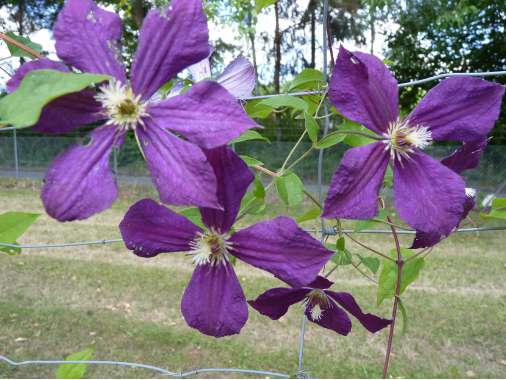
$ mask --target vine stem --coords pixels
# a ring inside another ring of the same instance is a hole
[[[20,42],[12,38],[1,32],[0,33],[0,39],[4,40],[7,43],[15,46],[33,56],[40,59],[44,56],[40,53]]]
[[[352,240],[352,241],[366,249],[384,258],[385,259],[395,262],[395,260],[379,251],[374,249],[375,248],[370,247],[354,238],[349,233],[345,233],[346,236]]]
[[[383,378],[386,379],[388,375],[389,363],[392,350],[393,339],[398,306],[400,297],[400,293],[402,272],[403,264],[404,264],[403,260],[399,241],[395,226],[391,225],[390,226],[395,243],[397,254],[397,277],[395,294],[393,307],[392,310],[392,322],[390,326],[389,334],[387,344],[387,349],[385,357],[383,372]],[[388,222],[392,223],[390,217],[387,217]]]

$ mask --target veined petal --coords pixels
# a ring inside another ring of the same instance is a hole
[[[210,149],[226,144],[243,133],[247,130],[259,126],[245,112],[242,107],[233,96],[217,83],[212,81],[205,81],[195,84],[187,93],[172,97],[162,102],[153,104],[149,107],[148,112],[153,122],[165,129],[169,129],[182,134],[190,141],[203,148]]]
[[[191,280],[184,293],[181,306],[182,313],[188,325],[198,330],[204,334],[216,337],[221,337],[239,333],[248,318],[248,311],[245,297],[231,263],[226,262],[225,264],[211,265],[198,265],[195,269]]]
[[[145,119],[146,128],[138,127],[136,132],[149,167],[152,179],[160,195],[162,202],[177,205],[194,205],[202,207],[220,208],[216,193],[216,178],[212,168],[202,150],[193,144],[183,140],[157,126],[150,117]]]
[[[305,314],[310,321],[319,325],[322,327],[332,330],[344,336],[348,335],[351,330],[352,326],[351,321],[346,312],[336,305],[333,301],[329,299],[327,308],[321,310],[321,317],[318,319],[313,318],[312,312],[311,314],[312,307],[310,306],[306,307]]]
[[[110,75],[125,83],[125,71],[123,66],[119,44],[122,34],[122,25],[120,17],[116,14],[105,10],[99,7],[91,0],[68,0],[59,14],[53,30],[56,43],[56,51],[58,56],[67,64],[75,67],[82,71],[94,73]]]
[[[273,288],[265,292],[254,300],[248,301],[249,305],[262,314],[265,315],[274,320],[278,319],[285,315],[290,306],[303,300],[310,291],[310,289],[304,288]]]
[[[50,134],[56,134],[67,133],[84,125],[93,123],[103,118],[100,114],[101,108],[100,104],[94,99],[94,93],[89,90],[82,90],[82,91],[66,95],[56,99],[45,106],[37,123],[31,128],[38,132]],[[66,72],[70,70],[62,63],[44,58],[39,60],[30,61],[24,64],[17,70],[15,75],[8,81],[7,88],[9,92],[14,92],[19,86],[25,75],[34,70],[50,69]]]
[[[120,145],[123,137],[118,137],[114,128],[106,126],[95,130],[91,134],[91,142],[87,145],[74,145],[55,159],[49,168],[45,176],[41,196],[46,212],[54,218],[60,221],[68,221],[85,219],[110,207],[117,197],[118,193],[117,185],[109,164],[109,155],[114,145]]]
[[[465,194],[465,187],[464,180],[456,173],[424,153],[418,151],[411,154],[408,159],[400,161],[396,160],[394,164],[394,186],[395,205],[401,218],[416,230],[424,232],[436,232],[446,236],[459,224],[464,210]]]
[[[292,219],[285,217],[278,217],[271,220],[258,223],[233,234],[229,240],[232,245],[232,254],[249,264],[267,271],[294,287],[305,285],[313,281],[333,253],[325,248],[321,243],[299,227]]]
[[[493,127],[500,113],[502,97],[506,88],[502,85],[471,77],[452,77],[444,80],[430,90],[408,117],[410,125],[419,125],[429,128],[432,135],[432,139],[437,140],[471,141],[484,139]]]
[[[202,220],[209,228],[213,228],[220,233],[224,233],[228,232],[234,223],[238,212],[240,208],[241,201],[249,186],[254,181],[254,175],[248,167],[231,148],[225,146],[205,151],[206,156],[214,171],[217,182],[217,194],[219,203],[223,209],[205,208],[200,209]]]
[[[195,82],[199,82],[211,78],[211,70],[209,57],[208,57],[188,67],[188,69],[191,73],[193,81]]]
[[[344,116],[363,125],[371,130],[380,134],[385,132],[390,122],[396,121],[399,115],[398,104],[398,90],[397,81],[381,60],[372,55],[358,52],[352,53],[341,46],[339,52],[330,82],[329,89],[329,96],[331,101]]]
[[[331,182],[328,195],[325,201],[324,210],[322,216],[326,218],[369,219],[377,215],[378,211],[378,197],[389,159],[389,155],[383,143],[379,142],[347,150],[342,159],[339,167],[333,176]]]
[[[230,63],[225,69],[221,75],[217,78],[217,82],[230,92],[235,97],[239,99],[247,98],[251,96],[256,83],[256,75],[254,67],[249,60],[242,56],[239,56]]]
[[[132,88],[137,95],[141,95],[142,99],[149,99],[161,86],[174,77],[182,70],[208,57],[210,50],[208,39],[207,19],[203,10],[201,0],[172,0],[170,6],[163,11],[151,10],[145,19],[140,34],[139,43],[132,68]]]
[[[477,167],[480,161],[482,155],[487,145],[488,139],[484,138],[476,141],[465,142],[462,146],[449,156],[445,158],[441,161],[442,164],[448,167],[457,173],[462,173],[463,171],[473,169]]]
[[[202,230],[182,215],[178,214],[150,199],[144,199],[137,202],[128,210],[119,226],[125,245],[137,255],[143,257],[152,257],[165,252],[185,252],[191,250],[190,244]]]
[[[390,325],[392,321],[389,319],[385,319],[369,313],[363,313],[363,312],[352,295],[348,293],[344,292],[337,292],[326,290],[325,292],[342,307],[348,312],[358,319],[361,324],[370,332],[374,333]]]

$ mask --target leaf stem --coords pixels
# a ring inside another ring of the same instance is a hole
[[[1,32],[0,33],[0,39],[4,40],[7,43],[13,45],[26,52],[34,57],[41,59],[44,56],[40,53],[20,42],[12,38]]]
[[[384,258],[393,262],[395,262],[397,261],[381,252],[374,249],[375,248],[370,247],[354,238],[349,233],[345,233],[346,236],[352,240],[352,241],[366,249]]]

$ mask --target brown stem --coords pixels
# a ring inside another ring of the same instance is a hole
[[[345,233],[345,235],[357,244],[370,251],[384,258],[385,259],[392,261],[396,261],[395,260],[388,256],[368,246],[354,238],[349,233]]]
[[[4,40],[4,41],[21,49],[28,53],[37,58],[41,58],[44,56],[43,55],[29,47],[18,41],[8,36],[1,32],[0,33],[0,39]]]
[[[397,254],[397,280],[394,301],[392,312],[392,324],[391,322],[389,333],[387,345],[387,349],[384,363],[383,374],[383,378],[386,379],[388,375],[389,363],[392,350],[392,346],[396,319],[399,300],[400,296],[401,280],[403,264],[404,264],[401,252],[400,244],[396,230],[394,226],[390,224],[390,226],[395,243]],[[387,221],[391,223],[391,219],[387,216]]]

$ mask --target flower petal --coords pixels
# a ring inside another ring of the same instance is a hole
[[[398,88],[396,79],[380,59],[372,55],[358,52],[352,53],[341,46],[339,52],[330,82],[329,95],[331,101],[344,116],[363,125],[371,130],[381,134],[386,131],[389,123],[397,120],[399,112],[398,107]]]
[[[282,280],[293,286],[303,286],[313,281],[333,253],[325,248],[320,242],[304,231],[290,218],[281,216],[271,220],[258,223],[240,231],[231,236],[229,240],[232,244],[232,254],[251,265],[266,270]]]
[[[224,146],[205,152],[207,158],[214,170],[217,182],[217,193],[219,204],[224,208],[221,210],[210,208],[200,208],[203,223],[207,226],[215,229],[219,232],[224,233],[228,232],[234,223],[241,204],[241,201],[249,186],[254,181],[254,175],[248,167],[231,148]]]
[[[211,78],[211,70],[209,57],[204,59],[188,67],[188,69],[191,73],[193,81],[195,82],[199,82]]]
[[[182,313],[188,325],[198,330],[204,334],[216,337],[238,334],[248,319],[248,311],[245,296],[231,264],[227,262],[225,265],[198,265],[195,269],[190,282],[184,293],[181,306]]]
[[[448,167],[457,173],[462,173],[463,171],[473,169],[477,167],[480,161],[482,155],[487,145],[488,140],[487,138],[474,141],[466,142],[458,149],[452,154],[441,161],[442,164]]]
[[[333,301],[329,299],[328,301],[329,307],[323,310],[320,319],[313,319],[311,312],[312,306],[306,307],[305,314],[308,319],[312,322],[317,324],[323,327],[334,331],[344,336],[348,335],[351,330],[352,326],[351,321],[346,312],[336,305]]]
[[[378,214],[378,196],[389,160],[388,152],[385,151],[385,146],[380,142],[379,142],[347,150],[342,159],[339,167],[333,176],[331,182],[328,195],[325,201],[324,210],[322,216],[326,218],[369,219]]]
[[[242,107],[233,96],[217,83],[212,81],[206,81],[195,84],[187,93],[172,97],[162,102],[153,104],[149,107],[148,112],[153,122],[161,127],[175,131],[182,134],[190,141],[206,149],[211,149],[226,144],[243,133],[247,130],[258,126],[245,112]]]
[[[335,292],[326,290],[326,293],[348,312],[358,319],[361,324],[370,332],[374,333],[390,325],[392,321],[390,319],[386,319],[382,318],[370,313],[364,314],[354,298],[351,294],[344,292]]]
[[[235,97],[239,99],[247,98],[251,96],[256,83],[256,75],[254,67],[245,57],[239,56],[230,63],[225,69],[221,75],[217,78],[217,82],[230,92]]]
[[[67,133],[84,125],[94,123],[102,118],[100,114],[101,108],[100,104],[94,99],[94,93],[89,90],[84,90],[63,96],[54,100],[46,106],[44,108],[38,121],[32,128],[38,132],[50,134],[58,134]],[[67,72],[69,69],[62,63],[44,58],[42,59],[28,62],[23,65],[17,70],[15,75],[8,81],[7,86],[9,92],[15,91],[18,87],[25,75],[34,70],[49,69]]]
[[[430,129],[433,140],[441,140],[470,141],[484,139],[493,127],[495,122],[498,118],[501,108],[501,102],[505,87],[501,85],[476,78],[468,77],[452,77],[444,80],[430,90],[408,117],[411,125],[422,125]]]
[[[117,197],[118,193],[117,184],[109,165],[109,155],[114,145],[121,144],[122,138],[118,139],[115,129],[109,126],[105,126],[94,130],[91,134],[91,142],[87,145],[74,145],[55,159],[49,168],[45,176],[41,195],[47,214],[60,221],[68,221],[85,219],[110,207]]]
[[[91,0],[68,0],[59,14],[53,30],[56,43],[56,53],[67,64],[73,66],[82,71],[87,72],[110,75],[125,83],[125,72],[121,57],[119,44],[122,34],[122,25],[120,17],[112,12],[107,11],[99,7]]]
[[[137,255],[143,257],[154,257],[160,253],[169,252],[185,252],[191,250],[190,244],[202,230],[182,215],[178,214],[150,199],[144,199],[137,202],[128,210],[119,226],[125,245]]]
[[[314,281],[307,285],[307,287],[311,288],[322,289],[327,289],[333,285],[334,283],[326,278],[327,277],[319,276],[314,280]]]
[[[161,86],[174,77],[182,70],[208,57],[210,52],[208,37],[207,19],[203,10],[201,0],[173,0],[170,5],[163,11],[151,10],[145,19],[140,34],[139,43],[132,68],[132,88],[136,94],[141,95],[143,99],[149,99]]]
[[[202,150],[190,143],[179,138],[155,125],[150,118],[146,118],[146,128],[138,127],[136,132],[139,139],[150,170],[152,179],[160,195],[160,201],[175,205],[194,205],[204,207],[220,208],[216,193],[216,179],[212,168]]]
[[[425,232],[437,232],[443,235],[448,235],[460,222],[464,207],[465,197],[465,187],[464,180],[457,174],[436,160],[422,152],[418,151],[411,154],[409,158],[401,161],[396,160],[394,164],[394,186],[395,205],[401,218],[409,224],[414,229]]]
[[[262,314],[265,315],[274,320],[281,318],[288,310],[290,306],[303,300],[311,289],[303,288],[273,288],[268,290],[254,300],[248,301],[249,305]]]

